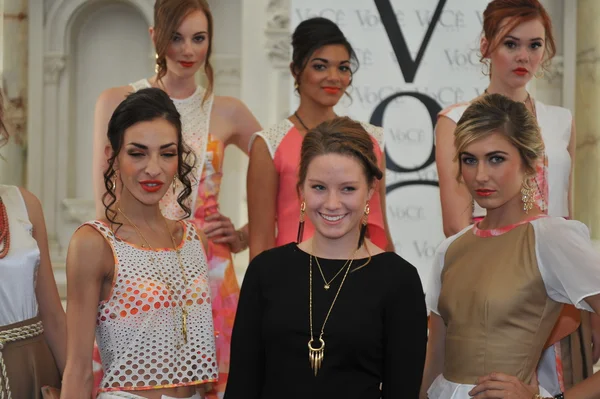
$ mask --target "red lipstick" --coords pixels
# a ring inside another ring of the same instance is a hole
[[[141,181],[139,182],[143,189],[148,192],[153,193],[159,191],[162,187],[164,183],[160,181],[156,180],[147,180],[145,181]]]
[[[528,74],[530,72],[525,68],[520,67],[513,70],[514,73],[520,76],[524,76]]]
[[[478,196],[485,197],[489,196],[495,193],[496,191],[497,190],[482,189],[478,189],[480,190],[475,190]]]
[[[323,87],[323,89],[326,93],[331,94],[338,94],[341,89],[339,87],[335,87],[325,86],[327,87]]]
[[[196,63],[189,61],[191,62],[185,61],[180,61],[179,63],[185,68],[190,68]]]

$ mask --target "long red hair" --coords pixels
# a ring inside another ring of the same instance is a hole
[[[490,56],[500,44],[504,36],[514,29],[518,25],[538,18],[545,28],[545,57],[543,65],[545,67],[556,54],[556,46],[552,30],[552,23],[549,15],[539,0],[493,0],[487,6],[483,14],[483,37],[487,40],[488,44],[487,51],[481,56],[481,61]]]

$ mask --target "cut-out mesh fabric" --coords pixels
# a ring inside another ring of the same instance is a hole
[[[135,246],[120,239],[101,221],[86,222],[100,232],[111,246],[115,260],[115,274],[112,291],[109,299],[100,303],[98,307],[96,337],[101,356],[104,374],[99,391],[148,389],[200,384],[218,380],[218,367],[216,361],[210,292],[208,280],[207,263],[200,239],[194,226],[189,222],[184,222],[184,233],[182,243],[178,246],[189,286],[185,287],[176,251],[169,249],[151,250]],[[184,301],[188,311],[187,326],[187,344],[183,344],[182,319],[182,307]]]

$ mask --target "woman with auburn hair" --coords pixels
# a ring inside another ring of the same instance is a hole
[[[42,387],[49,386],[60,389],[61,377],[65,366],[66,346],[66,333],[65,314],[61,304],[53,273],[50,257],[45,223],[41,204],[33,194],[23,188],[0,184],[0,394],[0,398],[38,399],[42,397]],[[9,139],[7,130],[3,122],[4,116],[2,97],[0,93],[0,147],[6,144]],[[5,162],[0,156],[0,163]]]
[[[225,147],[233,144],[247,154],[250,136],[261,128],[255,118],[243,103],[234,98],[213,95],[213,71],[210,61],[214,29],[212,15],[206,0],[157,0],[154,7],[154,26],[149,30],[156,49],[156,75],[148,79],[143,79],[130,85],[108,89],[100,95],[96,107],[94,141],[94,179],[97,215],[101,216],[103,212],[101,198],[105,191],[102,174],[106,169],[104,150],[107,144],[106,133],[108,120],[116,107],[128,93],[147,87],[157,87],[162,89],[171,97],[182,118],[184,141],[192,150],[198,161],[192,175],[192,193],[185,204],[191,209],[190,220],[209,237],[209,245],[207,249],[219,368],[219,382],[216,389],[222,396],[228,373],[230,337],[239,293],[239,287],[233,266],[232,253],[243,251],[248,245],[247,227],[236,230],[229,218],[220,213],[218,201],[221,183]],[[183,187],[175,175],[174,181],[166,183],[172,186],[161,201],[161,208],[167,218],[178,219],[184,217],[183,210],[176,200]],[[206,73],[208,84],[206,88],[196,85],[195,76],[200,68]]]
[[[385,252],[366,236],[377,181],[383,177],[372,139],[361,124],[345,117],[331,119],[308,131],[302,143],[298,179],[296,186],[302,200],[298,208],[314,226],[314,235],[301,243],[292,243],[262,252],[251,261],[243,282],[232,340],[231,372],[225,399],[310,399],[342,398],[346,399],[417,398],[421,381],[427,336],[427,319],[422,286],[416,268],[393,252]]]
[[[173,398],[199,399],[205,397],[206,388],[218,378],[207,263],[205,253],[206,237],[192,222],[168,219],[162,213],[159,202],[170,189],[170,183],[176,175],[182,187],[177,199],[186,217],[192,212],[186,201],[193,192],[191,182],[195,158],[183,141],[180,115],[168,95],[158,88],[145,88],[133,93],[118,105],[109,122],[107,137],[108,167],[104,174],[106,193],[103,197],[104,217],[83,224],[72,236],[67,255],[67,312],[68,334],[67,363],[63,380],[62,399],[90,398],[93,390],[92,367],[92,350],[95,337],[100,351],[104,373],[99,388],[99,399],[128,398],[166,399]]]
[[[484,95],[498,93],[523,103],[536,119],[541,129],[545,150],[536,167],[537,174],[534,180],[536,201],[535,206],[550,216],[569,218],[573,216],[571,195],[575,145],[575,127],[571,112],[565,108],[547,105],[534,99],[525,88],[532,78],[541,78],[556,52],[551,20],[547,12],[538,0],[492,0],[483,13],[483,31],[480,46],[485,73],[489,75],[490,81]],[[600,345],[595,345],[592,354],[590,319],[590,312],[576,310],[572,305],[565,305],[562,315],[548,341],[538,372],[539,381],[552,392],[557,393],[592,374],[592,366],[600,357]],[[459,119],[470,103],[452,105],[440,113],[436,127],[436,161],[439,178],[444,234],[449,237],[457,233],[467,226],[485,216],[485,210],[476,203],[465,186],[458,183],[455,178],[458,165],[453,160],[455,153],[453,132]],[[600,328],[594,328],[593,334],[594,342],[600,343]],[[600,318],[592,314],[592,325],[600,326]]]
[[[293,55],[290,68],[300,100],[300,106],[290,117],[263,131],[256,133],[251,142],[251,153],[247,181],[250,240],[250,259],[265,250],[295,241],[300,242],[311,237],[314,231],[312,223],[307,219],[303,231],[297,231],[300,214],[298,210],[300,205],[296,190],[300,153],[303,137],[311,128],[335,117],[334,108],[351,84],[353,75],[357,68],[358,62],[352,46],[335,23],[325,18],[311,18],[299,23],[292,36]],[[384,177],[373,197],[367,234],[374,244],[385,250],[393,251],[394,247],[387,223],[385,199],[385,179]],[[383,129],[366,123],[360,123],[371,136],[376,145],[374,150],[381,170],[385,171],[385,158],[383,154],[384,138]]]
[[[600,312],[600,256],[593,247],[587,227],[580,222],[549,216],[535,205],[538,199],[535,194],[539,160],[544,154],[544,144],[535,118],[523,103],[513,101],[501,94],[490,94],[475,101],[466,109],[458,123],[454,134],[455,158],[459,163],[456,178],[486,211],[484,218],[444,241],[437,250],[427,292],[427,304],[431,313],[427,356],[421,398],[438,399],[499,398],[522,399],[558,398],[575,399],[600,397],[600,374],[554,395],[536,376],[536,368],[541,359],[545,344],[560,315],[563,304],[571,304],[588,311]]]

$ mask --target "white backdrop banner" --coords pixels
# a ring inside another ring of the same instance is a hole
[[[387,216],[397,252],[418,268],[422,281],[426,282],[436,248],[444,238],[435,157],[434,129],[438,112],[450,105],[471,100],[479,95],[488,83],[479,59],[479,40],[482,28],[482,15],[488,0],[291,0],[291,31],[303,20],[317,16],[325,17],[337,23],[356,51],[360,65],[349,91],[352,99],[342,99],[335,112],[385,128],[385,153],[387,164]],[[292,111],[298,107],[299,97],[293,93],[290,100]]]

